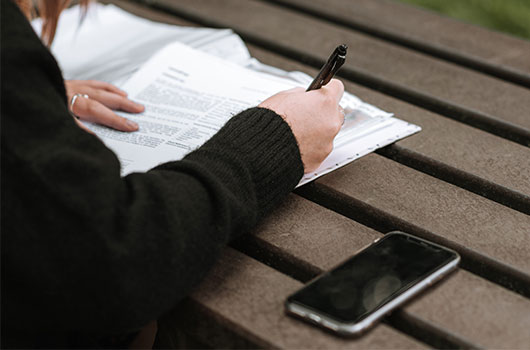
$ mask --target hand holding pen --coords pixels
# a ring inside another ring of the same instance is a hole
[[[341,81],[332,78],[344,61],[347,46],[341,45],[334,52],[308,89],[296,88],[278,93],[263,101],[259,106],[274,111],[286,121],[295,137],[298,145],[305,173],[311,172],[317,169],[333,149],[333,141],[340,129],[344,120],[344,116],[339,105],[344,91],[344,87]]]

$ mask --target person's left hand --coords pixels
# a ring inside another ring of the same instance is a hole
[[[68,101],[68,107],[72,113],[76,116],[75,120],[80,127],[86,131],[92,133],[87,127],[79,121],[82,120],[100,124],[113,128],[117,130],[130,132],[138,130],[138,125],[132,121],[117,115],[111,110],[120,110],[131,113],[139,113],[144,111],[144,106],[136,103],[127,98],[127,93],[113,85],[105,82],[92,80],[67,80],[65,83]],[[79,94],[75,100],[72,105],[72,98],[77,94]],[[87,94],[88,98],[83,97]]]

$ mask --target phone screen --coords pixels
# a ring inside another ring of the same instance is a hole
[[[325,274],[314,282],[288,298],[288,302],[302,305],[319,313],[345,323],[357,323],[398,295],[402,293],[438,269],[456,258],[456,254],[451,251],[405,234],[389,234],[377,242],[370,246],[338,267]]]

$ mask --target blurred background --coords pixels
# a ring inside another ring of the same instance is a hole
[[[399,0],[409,4],[428,9],[453,18],[479,25],[492,29],[530,40],[530,0]]]

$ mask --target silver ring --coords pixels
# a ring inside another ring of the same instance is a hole
[[[73,110],[74,105],[78,97],[82,97],[88,99],[89,99],[89,96],[86,94],[77,93],[73,95],[71,100],[70,103],[70,111],[74,117],[78,118],[75,114]]]

